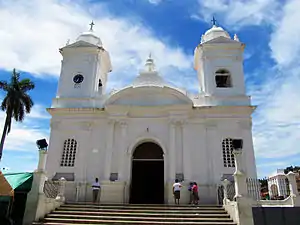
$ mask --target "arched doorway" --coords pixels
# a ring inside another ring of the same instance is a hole
[[[130,203],[135,204],[164,204],[164,165],[163,152],[162,148],[158,145],[152,142],[147,142],[139,145],[134,151],[132,158],[132,168],[130,198]]]

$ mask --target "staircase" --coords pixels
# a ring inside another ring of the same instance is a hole
[[[178,224],[191,225],[236,225],[230,218],[226,211],[220,206],[207,206],[201,205],[197,206],[181,205],[177,206],[173,205],[100,205],[85,203],[71,203],[63,205],[46,216],[45,218],[38,222],[34,222],[33,225],[64,225],[87,224],[125,224],[154,225],[163,224],[174,225]]]

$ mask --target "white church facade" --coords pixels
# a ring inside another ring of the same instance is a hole
[[[201,37],[201,42],[194,50],[194,67],[197,72],[199,83],[199,93],[192,95],[179,88],[168,85],[156,70],[153,59],[149,56],[144,68],[130,85],[117,91],[106,93],[106,86],[112,67],[108,51],[104,47],[100,38],[95,35],[92,29],[81,34],[74,43],[68,44],[59,50],[63,57],[57,93],[48,111],[51,115],[51,129],[46,167],[47,177],[54,180],[64,177],[67,181],[66,198],[70,201],[91,201],[92,195],[91,184],[97,176],[101,184],[101,202],[110,203],[173,203],[172,186],[175,178],[179,178],[183,185],[181,197],[184,204],[190,199],[187,187],[190,181],[198,182],[201,203],[216,203],[218,185],[224,176],[230,177],[233,173],[235,165],[232,153],[232,139],[243,139],[243,168],[248,177],[256,178],[256,169],[253,145],[251,115],[256,108],[251,105],[250,97],[246,95],[243,68],[243,53],[245,45],[239,41],[236,35],[232,38],[220,27],[214,25]]]

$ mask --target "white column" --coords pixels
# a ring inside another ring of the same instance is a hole
[[[36,171],[35,172],[35,177],[36,175],[38,180],[39,178],[38,184],[39,182],[39,194],[44,193],[43,188],[44,190],[44,184],[46,180],[45,167],[45,165],[47,157],[47,150],[42,149],[40,150],[39,151],[39,158],[38,167]]]
[[[215,149],[217,149],[215,145],[216,145],[216,127],[215,125],[211,123],[207,123],[206,125],[205,123],[206,128],[205,133],[206,136],[205,145],[207,156],[207,166],[208,164],[207,171],[207,181],[209,185],[215,184],[215,178],[216,180],[215,173],[215,156],[214,158],[215,153]],[[219,153],[218,156],[219,158]]]
[[[222,182],[223,188],[224,186],[223,193],[224,193],[223,204],[224,204],[226,199],[228,199],[228,187],[230,183],[231,182],[226,179],[225,178]]]
[[[188,140],[187,139],[188,134],[187,133],[188,129],[187,128],[187,124],[185,121],[181,121],[180,125],[181,129],[181,131],[182,139],[181,137],[182,143],[183,161],[183,168],[184,180],[187,181],[191,181],[191,166],[190,149],[186,146],[188,146],[187,143]]]
[[[173,182],[175,178],[176,168],[176,159],[175,142],[175,125],[172,120],[171,122],[170,120],[169,135],[169,142],[170,140],[169,147],[168,155],[169,161],[168,159],[169,167],[169,181],[172,182]]]
[[[235,167],[236,169],[234,174],[235,184],[235,193],[236,191],[235,197],[238,198],[243,197],[247,197],[248,194],[246,177],[241,165],[242,159],[242,151],[240,150],[233,150],[233,152],[235,159]]]
[[[58,194],[56,198],[56,200],[63,202],[65,201],[65,191],[66,183],[66,179],[62,177],[62,178],[59,179],[59,189]]]
[[[104,177],[105,175],[105,180],[109,180],[111,171],[111,165],[113,149],[114,135],[115,120],[109,120],[108,124],[108,128],[107,135],[108,133],[107,139],[107,143],[105,163],[105,170]]]
[[[296,174],[291,171],[286,175],[286,176],[289,182],[290,194],[290,196],[294,197],[298,197],[299,195],[297,187],[296,176]]]
[[[42,149],[40,150],[39,151],[39,157],[38,166],[37,170],[39,171],[43,171],[44,173],[45,169],[46,162],[47,156],[47,150]]]
[[[125,145],[126,139],[127,123],[123,121],[121,123],[120,121],[121,132],[121,136],[119,148],[119,156],[118,175],[118,180],[124,180],[125,169],[126,153]]]

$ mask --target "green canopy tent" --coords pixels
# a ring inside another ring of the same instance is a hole
[[[31,190],[33,178],[33,173],[26,172],[24,173],[5,173],[4,176],[14,191],[15,192],[24,192],[28,193]]]
[[[9,183],[5,178],[2,172],[0,170],[0,221],[1,223],[1,218],[8,217],[10,213],[11,205],[14,195],[14,191],[12,187],[11,187]]]
[[[31,190],[33,179],[33,173],[26,172],[24,173],[7,173],[3,174],[0,171],[0,206],[0,211],[5,210],[10,218],[14,220],[15,224],[22,224],[25,209],[26,205],[27,197],[28,192]],[[1,185],[2,184],[4,180],[6,181],[6,185]],[[10,187],[10,190],[7,186],[7,183]],[[4,189],[3,193],[2,194],[1,189]],[[1,180],[1,175],[3,176]],[[10,195],[9,193],[8,189],[10,191]],[[1,225],[1,220],[0,223]]]

